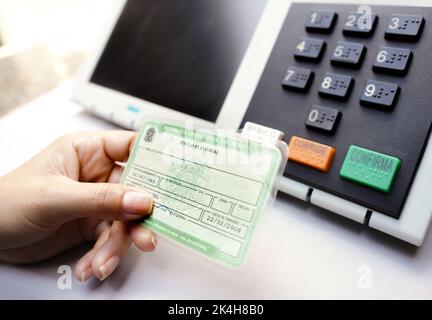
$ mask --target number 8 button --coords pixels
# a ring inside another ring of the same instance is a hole
[[[325,76],[320,86],[319,92],[320,96],[341,100],[347,100],[352,89],[354,81],[352,77],[339,74],[325,73]]]

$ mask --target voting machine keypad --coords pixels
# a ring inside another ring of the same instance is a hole
[[[425,146],[428,141],[432,120],[432,65],[429,58],[432,45],[431,33],[426,26],[432,13],[432,8],[381,6],[370,6],[371,12],[361,11],[354,5],[318,4],[293,4],[289,12],[260,81],[243,120],[258,123],[284,132],[290,151],[284,176],[359,204],[371,210],[380,212],[395,218],[400,216]]]

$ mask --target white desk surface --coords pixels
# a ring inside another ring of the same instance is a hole
[[[135,249],[131,249],[114,275],[103,283],[93,280],[83,285],[74,280],[70,290],[60,290],[57,286],[57,267],[64,264],[73,266],[84,251],[82,247],[43,263],[30,266],[14,266],[0,263],[0,298],[107,299],[136,299],[279,299],[302,298],[432,298],[432,236],[428,236],[423,247],[418,249],[325,211],[315,208],[286,196],[280,194],[269,215],[261,240],[261,245],[250,262],[249,272],[235,279],[205,266],[171,248],[161,245],[155,253],[142,253]],[[20,108],[0,119],[0,176],[14,168],[62,134],[73,131],[114,128],[110,124],[85,113],[67,100],[72,86],[68,83],[28,105]],[[371,289],[358,285],[364,266],[370,270]]]

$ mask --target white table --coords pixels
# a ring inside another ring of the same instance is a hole
[[[94,280],[82,285],[73,279],[72,289],[60,290],[57,285],[58,276],[57,271],[60,265],[74,265],[86,248],[82,247],[40,264],[29,266],[15,266],[0,263],[0,298],[33,298],[100,299],[109,298],[178,299],[185,298],[224,299],[353,298],[432,298],[432,237],[428,236],[423,247],[418,249],[330,213],[307,205],[290,197],[279,195],[268,217],[259,247],[255,251],[246,273],[237,277],[228,276],[204,265],[165,245],[160,245],[155,253],[142,253],[135,249],[131,249],[114,275],[102,283]],[[57,137],[70,131],[106,129],[114,126],[81,111],[79,107],[67,101],[72,84],[66,83],[48,94],[0,119],[0,175],[5,174],[33,155]]]

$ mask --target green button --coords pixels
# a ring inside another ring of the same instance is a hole
[[[345,179],[388,193],[390,192],[394,179],[401,165],[401,160],[397,158],[359,147],[351,145],[346,155],[344,162],[340,171],[340,176]]]

